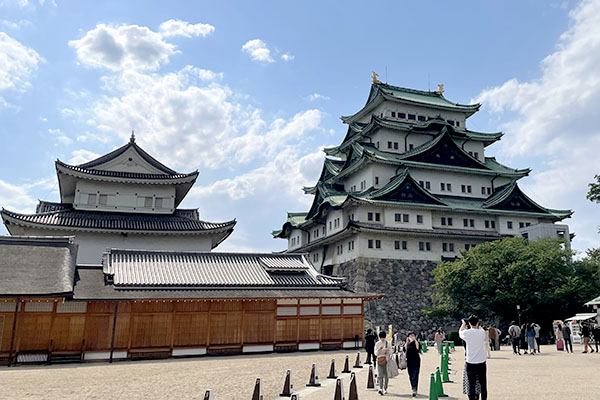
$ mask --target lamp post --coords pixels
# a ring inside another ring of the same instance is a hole
[[[520,311],[520,305],[517,304],[516,306],[518,314],[519,327],[520,325],[521,327]]]

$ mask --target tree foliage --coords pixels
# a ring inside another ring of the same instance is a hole
[[[523,238],[507,238],[503,240],[484,243],[463,253],[463,257],[453,262],[443,262],[432,271],[435,279],[433,299],[435,308],[429,310],[431,314],[440,316],[465,317],[473,312],[485,320],[506,323],[517,318],[516,306],[520,304],[522,321],[530,321],[547,322],[557,318],[566,318],[581,310],[585,302],[599,294],[600,290],[600,259],[589,256],[579,261],[573,261],[571,251],[564,248],[564,243],[557,239],[544,239],[529,241]]]
[[[600,175],[596,175],[594,176],[595,182],[590,183],[588,184],[589,188],[589,190],[586,196],[587,199],[594,202],[600,203]]]

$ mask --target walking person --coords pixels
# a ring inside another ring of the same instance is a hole
[[[527,329],[525,335],[526,338],[529,351],[529,354],[535,354],[536,350],[535,341],[535,331],[533,325],[534,324],[527,325]]]
[[[494,328],[497,333],[495,341],[495,350],[500,350],[500,342],[501,334],[502,334],[501,330],[495,327]]]
[[[584,323],[582,324],[582,328],[581,330],[583,339],[584,349],[583,353],[588,353],[587,348],[589,347],[591,353],[595,352],[594,351],[590,343],[591,335],[591,329],[588,323]]]
[[[434,337],[435,346],[441,356],[442,353],[442,343],[444,339],[444,336],[442,332],[441,328],[437,330]]]
[[[479,325],[479,321],[477,317],[472,315],[468,319],[468,321],[463,320],[459,333],[460,338],[466,342],[466,371],[469,387],[469,400],[478,400],[479,396],[476,392],[476,383],[478,382],[481,387],[481,400],[487,400],[486,360],[485,341],[485,333]]]
[[[367,353],[367,358],[365,364],[372,364],[371,360],[375,361],[375,355],[374,351],[375,347],[375,343],[377,339],[376,335],[374,334],[373,333],[372,329],[368,328],[366,333],[365,340],[365,349]]]
[[[490,346],[492,351],[498,350],[497,344],[498,338],[498,332],[494,326],[488,326],[487,330],[490,341]]]
[[[375,345],[376,364],[377,364],[378,377],[379,395],[386,395],[389,381],[387,366],[388,361],[391,354],[391,348],[386,338],[386,334],[383,330],[379,334],[379,341]]]
[[[562,330],[562,324],[558,324],[555,329],[555,333],[557,350],[559,351],[563,351],[564,349],[564,342]]]
[[[565,344],[564,343],[565,350],[568,354],[568,352],[573,353],[572,341],[571,336],[571,330],[568,325],[565,324],[562,328],[562,332]]]
[[[592,330],[592,336],[593,334],[595,344],[596,352],[597,353],[599,352],[600,338],[600,324],[598,323],[597,322]]]
[[[421,348],[420,344],[417,340],[415,335],[412,331],[408,336],[404,348],[406,356],[407,366],[408,375],[412,390],[412,397],[416,397],[418,388],[418,381],[420,370],[421,359],[420,356]]]
[[[515,321],[512,321],[510,326],[508,330],[509,335],[511,339],[512,349],[513,347],[513,353],[516,355],[521,355],[519,345],[520,338],[521,334],[521,330],[519,326],[518,325],[517,326]]]
[[[541,327],[536,323],[532,323],[535,334],[535,341],[537,352],[539,353],[541,352],[540,345],[540,333]]]
[[[520,344],[520,348],[523,349],[525,355],[527,353],[528,345],[527,340],[525,335],[527,331],[527,324],[522,324],[520,328],[521,328]]]

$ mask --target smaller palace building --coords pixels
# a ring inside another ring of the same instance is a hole
[[[100,266],[76,266],[78,247],[72,237],[0,237],[0,360],[3,364],[158,358],[218,354],[348,348],[361,344],[363,337],[363,302],[376,296],[357,294],[346,289],[344,280],[319,274],[302,254],[253,254],[109,249],[104,255]]]

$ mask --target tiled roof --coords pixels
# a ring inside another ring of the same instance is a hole
[[[125,179],[156,180],[195,180],[199,173],[196,171],[190,173],[180,174],[182,173],[164,174],[154,174],[130,172],[115,171],[94,169],[77,166],[69,165],[58,160],[57,159],[56,164],[57,170],[66,172],[71,171],[95,176],[119,178]]]
[[[110,249],[103,258],[103,270],[116,287],[158,288],[163,287],[177,288],[188,287],[259,287],[263,288],[284,287],[340,287],[341,281],[336,279],[319,275],[302,255],[190,252],[183,252]],[[275,272],[273,266],[277,266]]]
[[[256,299],[264,298],[268,299],[287,298],[377,298],[382,297],[372,293],[356,293],[349,290],[343,290],[338,287],[309,288],[301,286],[293,287],[287,287],[261,288],[257,287],[233,288],[224,287],[203,289],[194,287],[174,289],[168,288],[143,289],[135,288],[118,288],[105,282],[105,276],[101,269],[88,269],[78,268],[79,279],[76,284],[74,292],[74,299],[78,300],[155,299]]]
[[[3,209],[1,214],[5,224],[18,224],[35,225],[40,227],[65,228],[117,231],[187,232],[208,232],[231,231],[236,223],[235,219],[227,222],[216,223],[198,220],[196,210],[176,210],[172,215],[160,214],[133,214],[109,212],[76,210],[69,204],[42,202],[38,207],[38,214],[22,214]]]
[[[77,245],[73,243],[72,237],[38,237],[0,236],[0,297],[25,295],[30,296],[35,296],[69,294],[73,292],[77,251]]]

